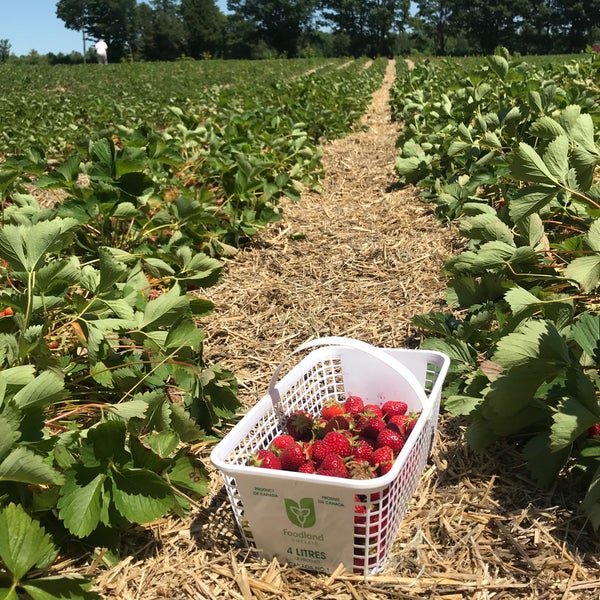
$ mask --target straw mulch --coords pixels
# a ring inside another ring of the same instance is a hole
[[[120,565],[98,572],[98,588],[106,598],[123,600],[176,599],[365,599],[540,599],[563,600],[600,598],[599,542],[577,511],[577,497],[570,484],[558,484],[551,491],[540,491],[529,480],[517,450],[508,444],[499,445],[484,456],[474,455],[464,442],[464,423],[443,414],[431,459],[401,527],[385,571],[367,579],[340,570],[327,576],[257,559],[241,542],[218,473],[213,472],[211,492],[186,520],[166,519],[129,536]],[[262,232],[256,243],[227,264],[222,284],[205,291],[217,310],[202,326],[207,333],[206,357],[233,370],[241,379],[240,398],[248,407],[264,394],[273,369],[298,345],[309,338],[330,335],[352,336],[383,347],[417,347],[421,337],[410,325],[411,316],[433,310],[444,310],[441,265],[459,247],[451,229],[440,225],[413,191],[396,186],[393,169],[398,124],[391,123],[387,104],[389,87],[395,74],[391,62],[382,88],[375,95],[365,122],[368,128],[325,146],[323,194],[305,193],[300,203],[285,203],[282,221]],[[198,451],[208,457],[209,448],[198,447]]]

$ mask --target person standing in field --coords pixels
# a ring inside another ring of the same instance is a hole
[[[108,59],[107,58],[107,52],[108,46],[104,39],[100,38],[95,45],[95,49],[97,58],[99,64],[107,64]]]

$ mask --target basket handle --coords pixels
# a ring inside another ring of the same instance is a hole
[[[395,371],[414,389],[423,407],[427,404],[427,398],[423,389],[413,373],[405,366],[391,357],[381,349],[370,344],[353,338],[334,336],[327,336],[305,342],[292,351],[290,355],[279,364],[273,373],[268,388],[268,392],[274,407],[277,408],[280,402],[281,398],[276,386],[280,372],[289,358],[297,353],[310,348],[320,347],[334,345],[347,347],[358,350],[375,357]]]

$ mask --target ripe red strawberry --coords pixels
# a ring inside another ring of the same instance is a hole
[[[297,442],[292,442],[286,446],[279,456],[279,459],[283,470],[293,471],[297,471],[300,466],[306,461],[306,454],[302,445]]]
[[[387,446],[390,447],[396,456],[404,446],[405,441],[398,429],[393,426],[387,426],[381,430],[377,437],[376,443],[377,447]]]
[[[383,412],[380,406],[376,404],[366,404],[362,412],[366,415],[383,417]]]
[[[600,423],[597,423],[593,425],[588,429],[588,437],[591,438],[595,438],[600,437]]]
[[[344,414],[344,409],[343,405],[335,401],[331,401],[326,403],[321,410],[321,417],[327,421],[336,416]]]
[[[367,514],[366,506],[362,505],[355,506],[354,524],[354,534],[358,536],[365,536],[367,533]],[[381,520],[379,514],[375,512],[371,512],[368,516],[369,525],[368,529],[369,537],[379,534],[383,528],[387,525],[387,515],[385,512],[380,516],[384,517]]]
[[[300,465],[300,466],[297,471],[297,472],[301,473],[305,473],[312,474],[316,473],[316,466],[314,462],[315,461],[309,460]]]
[[[259,449],[252,455],[249,461],[249,465],[259,467],[270,469],[281,470],[282,466],[280,461],[278,457],[271,451],[267,449]]]
[[[417,412],[418,413],[411,413],[411,417],[409,421],[408,420],[407,431],[407,435],[411,435],[410,434],[413,430],[416,424],[421,413]]]
[[[294,438],[290,435],[286,434],[282,434],[275,437],[270,443],[269,448],[274,454],[279,455],[284,448],[290,443],[294,441]]]
[[[344,408],[346,412],[352,415],[356,415],[364,410],[364,403],[361,397],[353,395],[349,395],[346,399],[344,403]]]
[[[363,459],[368,461],[371,457],[373,452],[373,447],[372,442],[368,442],[366,438],[357,438],[352,445],[352,450],[351,455],[354,460],[359,460]]]
[[[387,446],[381,446],[374,451],[371,461],[371,464],[376,468],[379,475],[383,475],[387,473],[391,468],[393,464],[394,458],[393,450]]]
[[[348,437],[348,436],[338,431],[329,431],[322,440],[325,450],[325,454],[335,454],[343,458],[350,456],[352,452],[352,443]]]
[[[286,424],[286,432],[290,435],[297,441],[306,441],[310,440],[312,436],[313,418],[311,414],[302,410],[296,410],[287,417]]]
[[[311,443],[309,451],[309,457],[318,465],[320,464],[327,453],[327,447],[323,443],[323,439],[316,439]]]
[[[371,417],[363,426],[360,432],[362,436],[374,439],[376,439],[379,433],[386,425],[385,421],[379,417]]]
[[[384,418],[386,419],[394,415],[405,415],[408,409],[408,405],[402,401],[392,401],[385,401],[381,407],[383,412]]]
[[[387,421],[388,426],[393,425],[397,427],[401,435],[405,438],[409,435],[409,423],[412,419],[412,417],[408,415],[392,415]]]
[[[343,415],[337,415],[328,420],[324,428],[324,432],[325,434],[331,431],[340,430],[350,430],[350,422],[347,416]]]
[[[344,478],[348,478],[348,470],[343,458],[334,454],[327,454],[318,468],[316,473],[323,475]]]

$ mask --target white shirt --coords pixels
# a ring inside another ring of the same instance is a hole
[[[95,45],[95,49],[97,54],[102,55],[106,55],[108,46],[106,42],[103,40],[99,40]]]

